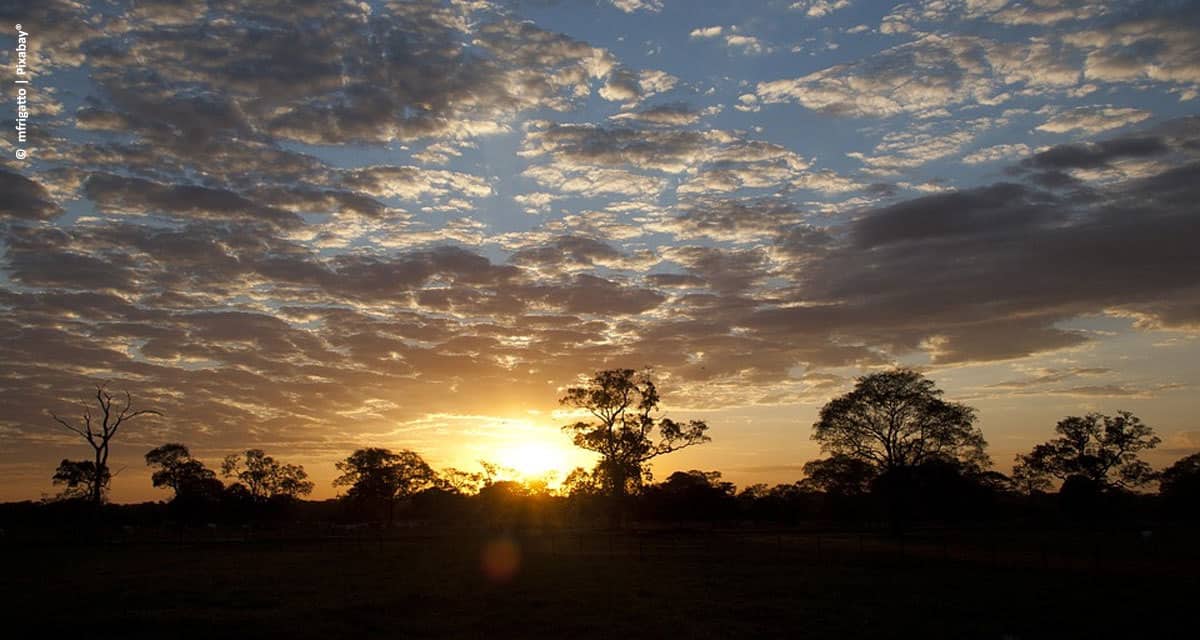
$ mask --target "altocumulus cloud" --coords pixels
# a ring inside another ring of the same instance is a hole
[[[705,15],[681,24],[675,3],[614,0],[592,8],[604,19],[676,21],[673,45],[742,65],[743,57],[709,53],[715,40],[772,62],[742,82],[670,67],[611,36],[602,45],[522,18],[519,4],[476,2],[116,2],[98,7],[50,0],[2,10],[3,19],[42,25],[35,54],[62,110],[45,116],[36,164],[0,166],[0,230],[4,246],[0,301],[0,395],[22,399],[3,416],[7,461],[45,456],[45,408],[64,412],[93,379],[115,379],[171,418],[129,438],[136,445],[186,437],[200,452],[263,444],[325,458],[429,415],[487,415],[489,411],[550,407],[560,387],[589,369],[654,364],[675,397],[705,407],[809,402],[847,383],[844,367],[869,367],[914,357],[932,366],[1010,361],[1104,340],[1068,325],[1081,317],[1125,318],[1141,328],[1195,332],[1200,325],[1200,223],[1200,123],[1155,103],[1119,103],[1120,87],[1152,88],[1161,100],[1184,100],[1197,83],[1194,29],[1167,10],[1126,13],[1091,3],[914,3],[880,17],[881,40],[857,58],[815,57],[785,75],[765,37]],[[1144,395],[1167,386],[1094,383],[1083,366],[1048,370],[994,389],[1079,397]],[[778,6],[784,18],[819,24],[851,12],[846,2],[800,2]],[[1008,29],[1037,30],[1031,46],[1017,46]],[[951,33],[955,21],[987,26]]]

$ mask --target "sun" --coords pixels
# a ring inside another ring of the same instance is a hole
[[[547,443],[539,442],[522,442],[501,449],[496,452],[496,461],[501,465],[515,470],[526,478],[538,478],[543,477],[552,472],[561,474],[568,465],[568,457],[563,449]]]

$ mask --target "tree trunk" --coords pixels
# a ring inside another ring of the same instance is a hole
[[[106,468],[106,452],[101,448],[97,448],[95,452],[95,466],[91,486],[91,494],[90,499],[93,504],[98,505],[102,504],[102,492]]]

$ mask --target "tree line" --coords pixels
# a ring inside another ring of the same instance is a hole
[[[837,519],[880,519],[896,527],[920,518],[970,517],[997,505],[1044,504],[1053,495],[1063,509],[1093,514],[1111,505],[1130,504],[1148,496],[1144,489],[1158,481],[1159,499],[1172,515],[1200,516],[1200,452],[1184,458],[1158,472],[1138,456],[1161,443],[1151,428],[1130,412],[1065,417],[1054,427],[1054,437],[1017,457],[1011,476],[994,471],[973,407],[945,400],[933,381],[913,370],[902,368],[859,377],[852,391],[828,401],[811,430],[826,457],[805,463],[801,480],[791,484],[747,486],[740,491],[714,471],[676,472],[656,484],[649,470],[653,459],[710,441],[704,420],[676,421],[661,415],[659,394],[649,372],[620,369],[596,372],[585,384],[567,389],[559,402],[588,417],[562,427],[577,446],[598,455],[593,469],[577,468],[553,492],[546,481],[507,481],[498,465],[481,461],[481,471],[434,470],[416,451],[361,447],[339,462],[334,487],[346,490],[339,500],[352,517],[391,525],[401,508],[411,513],[414,505],[462,505],[465,499],[529,510],[539,501],[564,500],[573,510],[617,523],[630,519],[757,519],[789,521],[813,512]],[[167,443],[144,454],[154,486],[172,490],[170,505],[176,514],[205,517],[224,511],[250,512],[295,502],[314,490],[302,465],[286,464],[256,448],[225,457],[218,473],[193,456],[183,443]],[[128,393],[117,399],[102,385],[77,423],[52,415],[56,423],[81,436],[93,451],[89,460],[62,460],[52,479],[63,488],[60,499],[100,505],[113,478],[107,464],[110,445],[124,424],[146,415],[163,415],[154,409],[135,409]]]

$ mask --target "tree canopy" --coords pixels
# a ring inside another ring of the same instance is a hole
[[[1190,517],[1195,518],[1200,517],[1200,453],[1196,453],[1178,460],[1161,472],[1159,476],[1160,482],[1160,493],[1171,507],[1182,510]]]
[[[1058,437],[1037,446],[1028,454],[1018,455],[1014,475],[1031,485],[1046,486],[1050,477],[1065,481],[1072,478],[1081,478],[1100,490],[1128,489],[1142,486],[1154,480],[1155,474],[1149,465],[1138,458],[1138,452],[1156,447],[1161,440],[1135,415],[1127,411],[1119,411],[1116,416],[1093,413],[1083,416],[1069,416],[1058,422],[1055,428]]]
[[[217,478],[215,472],[208,468],[200,461],[192,457],[189,450],[185,445],[177,443],[167,443],[149,451],[144,456],[147,465],[155,468],[151,477],[153,487],[167,487],[173,490],[175,499],[194,497],[216,497],[224,487]]]
[[[69,500],[85,499],[96,502],[104,500],[111,477],[106,466],[100,467],[98,475],[96,464],[92,461],[79,461],[63,459],[52,477],[53,484],[65,487],[58,495],[58,499]],[[100,494],[98,498],[95,493],[98,487]]]
[[[565,425],[562,429],[572,435],[575,446],[600,454],[601,459],[596,468],[600,481],[611,496],[623,496],[640,487],[647,473],[647,463],[656,457],[709,441],[706,422],[697,420],[680,422],[664,417],[657,417],[660,399],[657,389],[647,372],[636,372],[630,368],[598,371],[584,386],[569,388],[560,400],[563,405],[587,411],[594,419]]]
[[[870,492],[872,482],[878,474],[877,468],[867,460],[847,455],[835,455],[828,458],[810,461],[804,464],[803,469],[806,478],[800,482],[801,489],[817,491],[836,496],[861,496]]]
[[[363,448],[355,451],[343,461],[337,462],[335,466],[342,474],[332,482],[337,487],[349,487],[347,496],[353,499],[367,499],[390,500],[410,496],[423,489],[433,486],[437,478],[436,474],[420,455],[410,450],[395,452],[385,448]]]
[[[231,454],[224,459],[222,466],[222,476],[234,478],[245,487],[251,498],[256,501],[263,501],[271,498],[280,497],[294,498],[311,493],[314,486],[312,482],[307,480],[307,474],[303,466],[280,463],[260,449],[250,449],[240,454]]]
[[[981,432],[975,425],[975,410],[968,406],[943,400],[934,383],[916,371],[902,368],[860,377],[853,390],[828,402],[820,411],[819,419],[813,426],[812,436],[826,453],[836,456],[845,456],[870,463],[882,473],[920,465],[931,460],[952,460],[981,469],[991,464],[985,452],[986,443]]]

